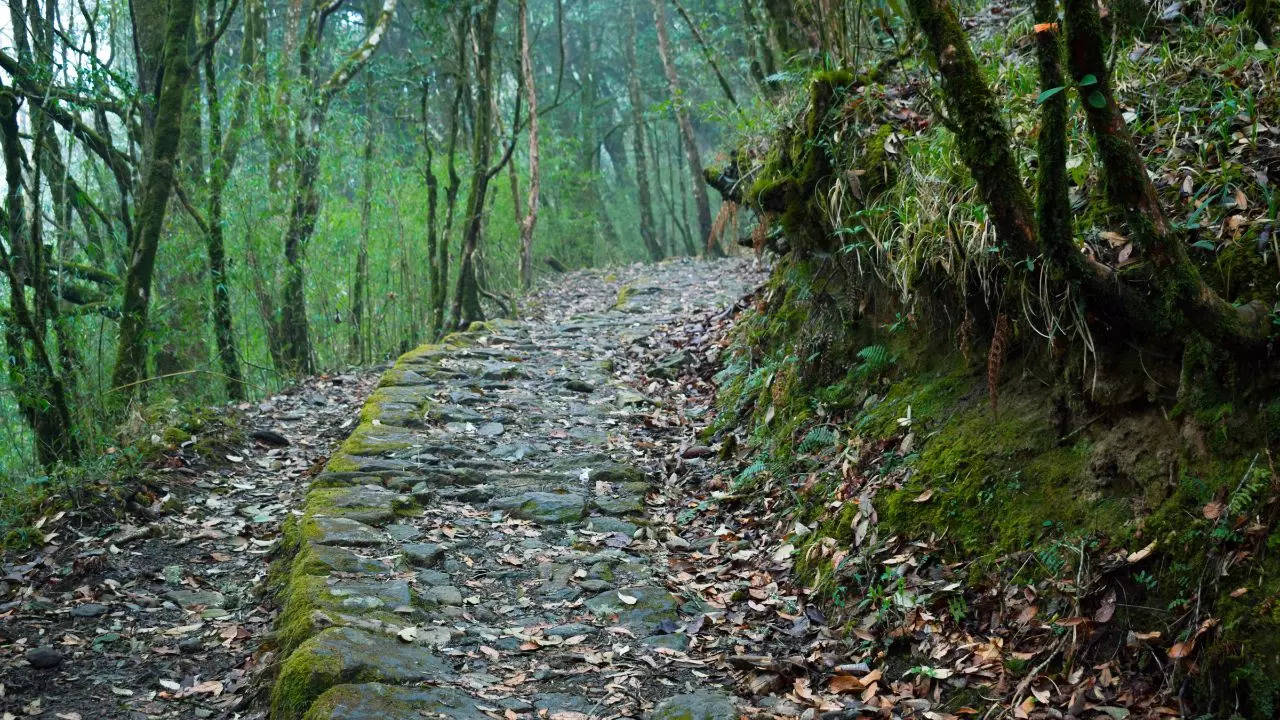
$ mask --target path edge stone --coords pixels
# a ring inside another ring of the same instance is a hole
[[[359,421],[308,487],[300,512],[291,513],[282,526],[282,543],[268,573],[266,592],[281,609],[268,645],[277,652],[270,675],[269,720],[302,720],[317,698],[334,686],[353,681],[341,673],[344,663],[329,655],[316,655],[309,643],[329,627],[346,627],[370,636],[372,642],[400,642],[393,636],[397,617],[386,609],[345,609],[326,589],[333,570],[316,558],[315,545],[355,548],[376,544],[381,531],[358,520],[413,512],[413,504],[387,495],[372,501],[374,505],[341,506],[333,502],[333,488],[379,485],[385,487],[389,478],[404,474],[391,463],[379,463],[375,460],[408,448],[408,444],[394,439],[395,432],[406,430],[406,425],[387,422],[426,418],[432,384],[430,372],[439,359],[478,344],[482,337],[521,325],[508,319],[473,323],[467,330],[451,333],[435,343],[425,343],[401,355],[381,377],[375,389],[360,408]],[[379,679],[361,676],[360,681]]]

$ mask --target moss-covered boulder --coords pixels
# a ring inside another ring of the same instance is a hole
[[[628,626],[650,630],[665,620],[675,621],[678,617],[678,599],[664,588],[649,586],[636,586],[603,592],[587,600],[585,605],[590,611],[599,615],[617,616],[620,624]]]
[[[305,720],[367,720],[374,717],[380,720],[421,720],[425,717],[446,717],[457,720],[488,720],[489,716],[477,709],[477,700],[456,689],[435,687],[421,688],[397,687],[380,683],[341,684],[329,689],[317,699],[305,716]]]
[[[304,642],[286,660],[272,692],[270,716],[272,720],[296,720],[305,716],[315,700],[328,689],[340,684],[364,682],[415,683],[441,677],[447,670],[445,663],[426,648],[401,642],[393,638],[351,628],[329,628]]]
[[[585,516],[586,500],[581,494],[564,492],[529,491],[516,495],[496,498],[490,501],[490,508],[508,511],[512,516],[546,524],[560,524],[578,522]]]
[[[738,714],[734,704],[729,697],[712,691],[700,691],[694,693],[678,695],[667,699],[658,704],[649,716],[650,720],[736,720]]]

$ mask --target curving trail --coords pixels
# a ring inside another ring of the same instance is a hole
[[[707,411],[684,403],[705,393],[705,382],[685,389],[675,380],[705,362],[729,308],[761,279],[741,260],[707,263],[687,261],[566,275],[561,288],[533,298],[532,321],[490,323],[406,354],[385,374],[361,414],[361,423],[316,478],[285,533],[292,556],[276,566],[284,603],[275,633],[280,670],[271,689],[269,716],[278,720],[454,718],[737,718],[741,712],[724,658],[744,650],[711,627],[727,623],[716,582],[698,583],[698,567],[724,561],[718,536],[681,537],[687,519],[668,482],[712,473],[705,449],[692,445],[692,420]]]

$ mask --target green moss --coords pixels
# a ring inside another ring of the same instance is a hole
[[[191,434],[177,427],[169,427],[164,430],[161,436],[162,441],[165,445],[176,446],[181,444],[191,439]]]
[[[330,457],[325,466],[325,472],[338,473],[356,472],[360,470],[360,465],[348,454],[342,451],[338,451]]]
[[[434,357],[440,356],[446,353],[446,349],[443,343],[427,343],[419,346],[401,355],[397,360],[395,364],[397,368],[415,364],[419,364]]]
[[[326,690],[311,706],[303,720],[330,720],[338,709],[349,711],[352,706],[357,706],[366,711],[377,712],[380,716],[409,717],[417,713],[417,709],[411,704],[398,699],[404,695],[403,690],[394,686],[371,683],[357,685],[339,685]]]
[[[624,308],[633,294],[634,290],[633,286],[629,284],[625,284],[619,290],[616,299],[612,307],[614,310],[619,310]]]
[[[393,439],[388,439],[389,431],[395,430],[387,426],[375,425],[370,421],[361,423],[341,446],[339,452],[343,454],[357,456],[371,456],[395,452],[413,447],[413,443],[407,440]],[[328,467],[330,471],[339,472],[338,468]]]
[[[270,719],[275,720],[295,720],[302,718],[316,698],[339,681],[342,670],[342,659],[331,653],[323,652],[308,641],[299,646],[286,660],[272,689]]]

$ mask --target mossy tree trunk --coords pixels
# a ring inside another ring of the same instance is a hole
[[[9,289],[9,301],[3,321],[10,382],[19,410],[33,433],[37,460],[46,468],[78,458],[81,450],[67,385],[56,369],[46,342],[46,324],[38,315],[39,297],[49,294],[46,273],[34,274],[27,241],[25,204],[22,195],[24,168],[28,166],[18,129],[19,104],[14,92],[0,84],[0,140],[5,162],[6,195],[0,222],[3,239],[0,243],[0,267]],[[28,304],[27,286],[33,286],[35,303]]]
[[[364,363],[368,361],[368,350],[365,338],[367,328],[366,317],[368,304],[369,270],[369,246],[372,215],[373,166],[376,132],[373,126],[372,106],[373,102],[372,94],[368,93],[365,98],[366,112],[365,142],[362,157],[360,203],[360,229],[352,292],[352,305],[350,339],[350,353],[353,362]]]
[[[247,121],[253,74],[262,61],[266,30],[265,11],[261,0],[247,0],[244,7],[243,35],[238,62],[237,84],[232,101],[231,114],[224,134],[217,68],[214,52],[206,53],[204,61],[204,76],[210,162],[208,181],[206,248],[209,263],[212,316],[217,354],[224,377],[226,393],[231,400],[242,400],[245,395],[232,315],[225,246],[225,230],[224,193],[243,143],[243,133]],[[213,37],[216,16],[214,2],[206,3],[205,38]]]
[[[295,129],[294,144],[294,175],[288,224],[284,233],[285,276],[280,325],[283,336],[282,358],[289,371],[306,374],[313,370],[312,353],[305,295],[305,250],[314,232],[320,204],[317,186],[320,157],[320,137],[332,100],[364,66],[382,42],[394,14],[396,0],[385,0],[358,46],[339,63],[327,80],[319,83],[319,52],[326,22],[332,10],[332,3],[316,0],[309,9],[303,34],[298,44],[300,81],[303,85],[303,114]]]
[[[154,89],[152,112],[136,210],[134,235],[130,238],[129,257],[124,283],[120,327],[112,382],[119,395],[115,401],[122,406],[135,397],[146,374],[148,316],[155,261],[174,179],[176,156],[180,141],[190,67],[187,36],[194,18],[194,0],[134,0],[131,4],[135,21],[134,33],[139,55],[137,59],[140,77],[146,76]],[[163,48],[156,61],[156,46]]]
[[[1069,261],[1066,254],[1075,254],[1073,226],[1067,181],[1067,103],[1066,82],[1061,65],[1062,53],[1056,0],[1033,0],[1033,12],[1040,83],[1043,92],[1053,94],[1042,101],[1041,125],[1037,141],[1038,151],[1038,175],[1037,194],[1038,228],[1041,241],[1056,262]]]
[[[461,252],[457,285],[453,302],[450,325],[455,328],[463,327],[475,321],[484,319],[476,270],[476,253],[482,230],[485,200],[489,181],[492,176],[488,164],[490,159],[493,120],[492,111],[493,75],[492,71],[494,30],[498,0],[485,0],[484,8],[475,16],[475,36],[478,50],[474,78],[475,92],[471,182],[466,205],[465,228]]]
[[[439,337],[445,332],[446,314],[449,306],[448,297],[450,258],[450,244],[461,183],[461,178],[457,171],[457,149],[465,97],[469,86],[468,42],[471,14],[468,7],[459,13],[455,28],[455,43],[458,50],[458,71],[454,79],[453,98],[450,106],[447,131],[446,164],[447,185],[445,189],[445,222],[438,246],[434,267],[434,275],[437,280],[432,300],[432,311],[431,330],[433,339]]]
[[[1064,0],[1065,28],[1070,68],[1103,169],[1103,185],[1110,202],[1125,215],[1136,252],[1150,265],[1153,277],[1149,302],[1156,312],[1156,326],[1193,331],[1224,344],[1242,348],[1254,347],[1266,337],[1266,310],[1252,303],[1237,308],[1224,300],[1203,282],[1196,267],[1188,259],[1184,238],[1167,218],[1114,95],[1109,69],[1104,56],[1105,39],[1096,5],[1088,0]]]
[[[931,60],[941,76],[944,103],[960,147],[961,157],[973,176],[994,227],[1007,268],[1016,273],[1027,273],[1040,257],[1047,258],[1059,279],[1081,286],[1081,299],[1089,310],[1114,327],[1152,334],[1150,311],[1141,298],[1121,284],[1112,269],[1086,258],[1075,247],[1069,223],[1069,205],[1064,211],[1065,175],[1065,141],[1057,124],[1065,129],[1065,118],[1050,104],[1039,150],[1042,154],[1041,212],[1038,219],[1012,150],[1013,146],[997,100],[969,44],[967,37],[949,0],[908,0],[909,10],[923,31]],[[1050,83],[1062,74],[1050,66],[1057,64],[1057,37],[1040,35],[1042,72]],[[1046,18],[1055,13],[1051,5],[1038,9]]]
[[[967,36],[949,0],[907,0],[908,9],[922,30],[933,63],[940,74],[944,101],[950,122],[955,125],[961,156],[974,178],[996,231],[1005,260],[1011,264],[1024,263],[1038,255],[1033,206],[1012,151],[1012,140],[996,97],[986,82],[983,70],[969,45]]]

